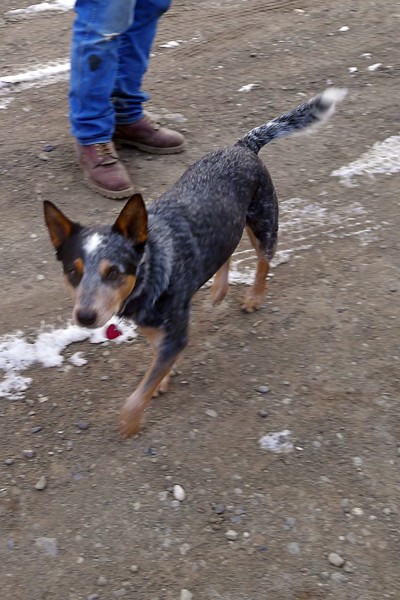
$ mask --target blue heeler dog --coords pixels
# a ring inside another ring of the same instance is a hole
[[[308,129],[327,120],[334,111],[336,103],[344,98],[345,90],[331,88],[291,111],[252,130],[232,146],[209,153],[186,171],[172,188],[146,208],[140,193],[131,197],[112,226],[85,227],[70,220],[50,202],[44,202],[45,219],[58,260],[62,261],[65,278],[73,290],[74,300],[73,316],[76,323],[91,328],[102,326],[115,314],[132,319],[152,343],[155,357],[146,375],[122,408],[121,435],[128,437],[139,432],[144,410],[152,396],[166,391],[170,371],[188,341],[188,326],[192,297],[201,286],[215,275],[211,290],[213,302],[220,303],[227,293],[230,257],[238,245],[245,227],[258,259],[254,283],[246,293],[242,307],[249,314],[263,305],[268,270],[276,248],[278,228],[278,206],[276,193],[268,171],[258,156],[259,150],[270,141]]]

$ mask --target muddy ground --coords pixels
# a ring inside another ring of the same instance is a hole
[[[130,344],[103,346],[81,344],[67,351],[83,350],[89,364],[68,370],[31,368],[33,382],[23,401],[0,400],[0,597],[5,600],[110,600],[121,597],[138,600],[204,600],[378,600],[399,597],[399,331],[399,201],[397,176],[360,177],[356,187],[345,187],[330,172],[356,159],[377,141],[398,133],[398,49],[399,6],[397,2],[256,0],[178,1],[161,23],[146,86],[153,96],[148,108],[159,115],[182,114],[187,121],[177,124],[175,115],[166,119],[184,130],[190,146],[184,156],[152,157],[123,150],[122,157],[149,202],[166,189],[191,163],[212,148],[230,143],[250,128],[286,110],[330,84],[349,87],[350,95],[328,126],[314,136],[280,141],[262,151],[282,201],[292,198],[319,199],[338,216],[334,231],[317,223],[302,244],[281,232],[281,247],[296,250],[273,273],[265,306],[257,315],[242,315],[239,303],[246,286],[233,284],[223,305],[213,309],[207,289],[195,297],[190,341],[168,394],[150,404],[141,436],[122,442],[117,429],[120,406],[146,368],[152,354],[142,338]],[[84,188],[68,131],[67,82],[14,93],[12,103],[0,112],[1,251],[0,332],[35,332],[41,321],[59,326],[69,319],[70,303],[42,221],[41,200],[55,201],[72,216],[86,222],[111,221],[121,206]],[[10,3],[2,0],[0,77],[67,57],[72,13],[46,14],[27,19],[6,16]],[[289,430],[293,451],[281,454],[260,449],[258,441],[262,435]],[[357,232],[347,214],[350,204],[364,207]],[[173,501],[172,486],[179,483],[187,493],[184,502]],[[341,567],[329,563],[328,555],[335,552],[346,561]],[[368,71],[367,65],[379,62],[394,68]],[[184,40],[177,48],[158,48],[170,40]],[[45,490],[34,489],[42,475],[48,480]],[[256,82],[250,93],[238,93],[240,86]],[[39,538],[51,538],[50,547],[40,547]],[[56,148],[43,160],[46,144]]]

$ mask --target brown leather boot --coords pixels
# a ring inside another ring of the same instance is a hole
[[[120,199],[128,197],[134,193],[134,187],[127,171],[119,159],[118,154],[112,142],[107,142],[90,145],[84,145],[76,144],[79,163],[83,170],[86,184],[92,189],[106,197],[114,199]]]
[[[159,125],[159,124],[146,115],[139,120],[131,124],[117,125],[115,131],[113,138],[115,142],[127,145],[132,146],[142,151],[155,154],[171,154],[183,152],[186,144],[184,136],[180,133]]]

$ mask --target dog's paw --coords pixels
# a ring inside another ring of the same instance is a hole
[[[171,376],[171,373],[168,373],[163,379],[160,384],[157,388],[153,393],[152,397],[154,398],[164,394],[168,391],[169,384]]]
[[[241,307],[242,311],[246,313],[252,313],[262,308],[264,300],[264,294],[256,294],[251,291],[245,296],[243,303]]]
[[[144,411],[136,409],[136,408],[124,407],[121,412],[121,417],[120,428],[121,434],[124,439],[131,437],[139,433],[141,426],[141,422]]]

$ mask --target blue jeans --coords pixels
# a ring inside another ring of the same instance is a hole
[[[169,9],[171,0],[77,0],[75,8],[76,16],[73,28],[71,52],[70,103],[70,117],[72,134],[80,144],[85,145],[111,141],[116,123],[123,124],[133,123],[143,116],[142,103],[150,97],[141,90],[142,80],[148,66],[150,52],[160,16]]]

